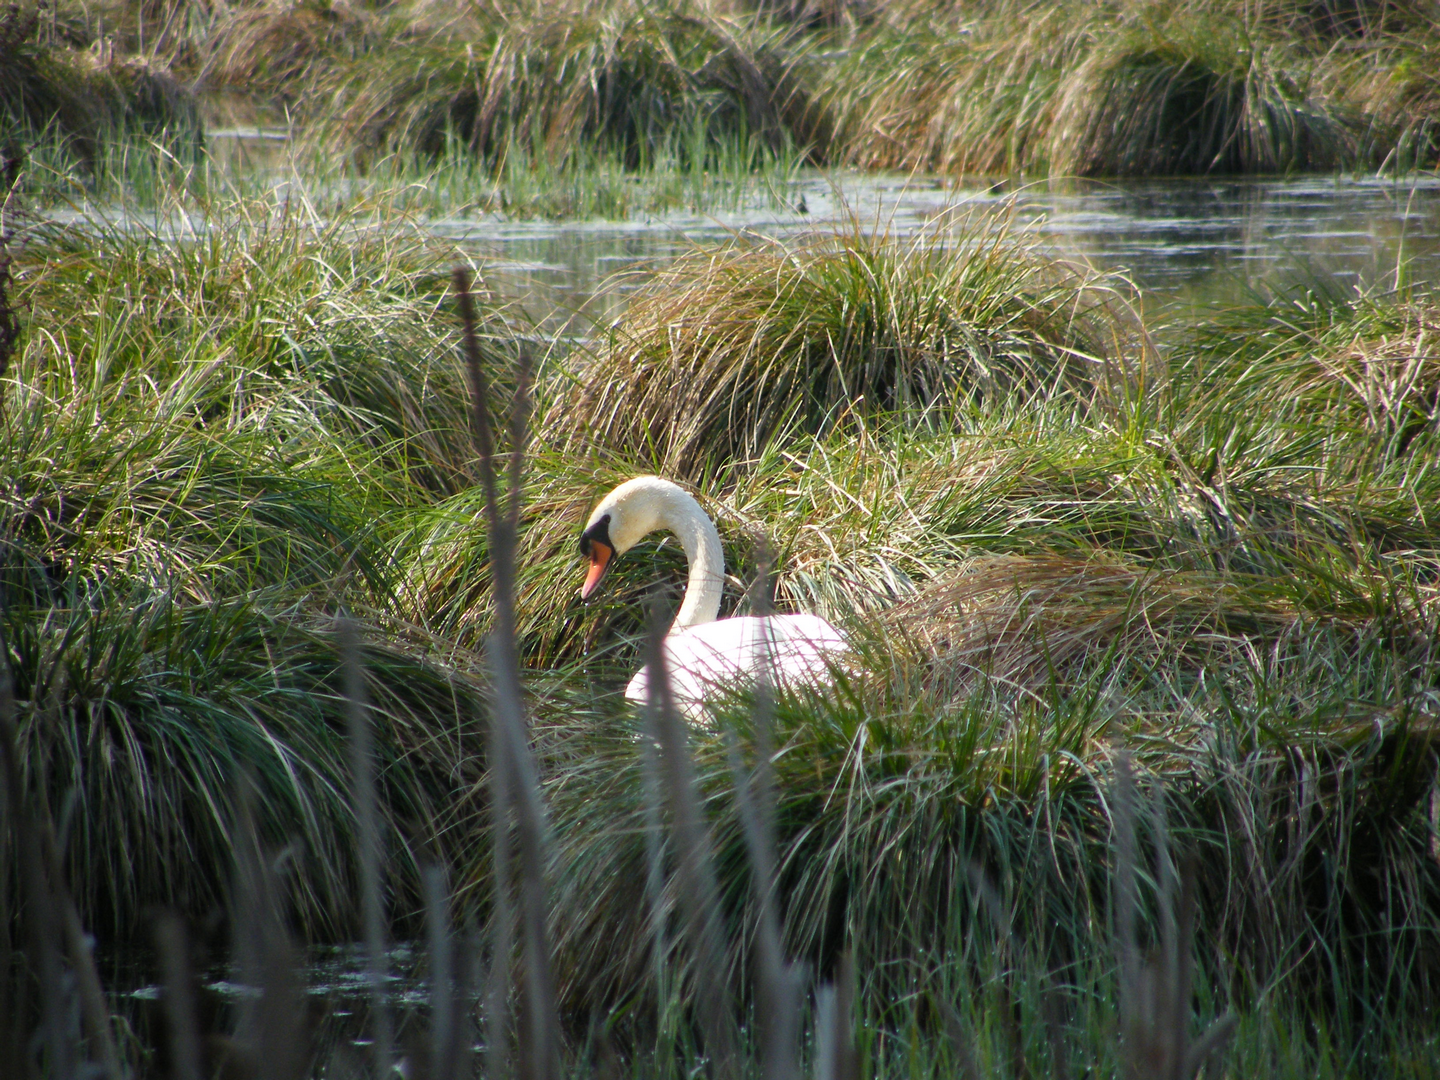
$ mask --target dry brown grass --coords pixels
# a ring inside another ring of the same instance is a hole
[[[381,27],[376,14],[359,6],[326,0],[271,0],[256,6],[231,7],[207,39],[198,78],[205,85],[249,92],[266,93],[292,99],[301,96],[310,83],[332,64],[353,60],[378,44]]]

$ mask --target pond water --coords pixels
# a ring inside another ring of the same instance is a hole
[[[318,1060],[332,1065],[357,1065],[368,1058],[372,1044],[371,995],[363,950],[357,943],[335,946],[313,946],[303,951],[298,991],[304,1013],[302,1029]],[[137,946],[112,947],[99,958],[103,984],[110,988],[112,1007],[143,1045],[160,1045],[168,1041],[162,1003],[165,989],[154,980],[156,960],[150,950]],[[422,944],[401,942],[387,951],[385,996],[398,1051],[425,1038],[429,1027],[431,997],[428,957]],[[247,1005],[261,996],[261,990],[246,984],[233,964],[219,964],[197,973],[194,1005],[204,1033],[231,1030]],[[472,987],[464,996],[474,1009],[483,996]],[[481,1050],[479,1030],[472,1031],[474,1049]],[[360,1075],[355,1068],[341,1068],[340,1075]]]
[[[1195,308],[1298,287],[1388,290],[1399,281],[1423,286],[1440,280],[1440,175],[1420,174],[1397,179],[1337,176],[1199,178],[1113,181],[1045,181],[956,187],[931,177],[806,170],[780,192],[756,192],[737,210],[669,213],[620,221],[508,220],[501,215],[429,218],[425,227],[484,258],[491,283],[523,299],[532,316],[552,326],[574,312],[603,324],[613,319],[644,275],[624,273],[658,267],[698,244],[720,242],[745,233],[792,239],[857,220],[863,228],[905,236],[953,214],[1013,211],[1014,227],[1035,237],[1047,252],[1097,269],[1123,272],[1151,306]],[[297,172],[278,166],[287,151],[284,133],[235,127],[210,133],[216,157],[287,183]]]
[[[1043,183],[1012,190],[948,188],[915,178],[844,175],[834,178],[810,177],[796,186],[808,214],[756,210],[752,213],[671,216],[645,221],[572,223],[440,220],[433,229],[494,262],[494,271],[527,298],[534,316],[576,311],[602,323],[615,317],[640,275],[617,281],[616,274],[661,265],[699,243],[719,242],[744,233],[795,239],[855,219],[864,227],[904,236],[957,212],[1013,210],[1015,227],[1038,238],[1044,250],[1082,265],[1125,274],[1153,306],[1193,308],[1296,287],[1390,289],[1399,281],[1420,285],[1440,281],[1440,178],[1429,176],[1399,182],[1339,177]]]

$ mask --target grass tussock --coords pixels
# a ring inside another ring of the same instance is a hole
[[[896,18],[854,39],[842,60],[821,75],[823,101],[836,134],[830,156],[868,167],[920,168],[952,173],[1029,173],[1096,176],[1275,172],[1379,165],[1411,167],[1431,152],[1425,88],[1406,72],[1420,69],[1403,59],[1429,35],[1403,20],[1369,19],[1338,47],[1334,28],[1312,10],[1285,4],[1243,8],[1220,4],[1182,10],[1138,3],[1107,7],[1060,5],[1024,8],[1006,4],[950,14]]]
[[[226,878],[225,831],[237,769],[254,771],[266,835],[308,837],[299,910],[308,925],[337,927],[349,918],[351,816],[343,797],[343,723],[337,662],[325,619],[341,605],[368,613],[370,638],[394,580],[387,547],[408,509],[470,484],[463,376],[440,304],[442,256],[401,232],[350,221],[318,228],[306,217],[260,208],[228,208],[237,214],[187,238],[94,222],[36,236],[17,270],[27,311],[25,348],[5,372],[3,433],[7,475],[0,498],[0,546],[9,662],[15,672],[29,784],[56,802],[81,799],[68,856],[89,921],[127,928],[145,904],[183,895],[203,905]],[[431,666],[412,646],[373,644],[370,693],[388,720],[377,738],[391,829],[432,828],[454,806],[449,787],[465,776],[465,708],[473,693],[463,675]],[[399,882],[415,896],[415,862],[401,858]]]
[[[917,652],[932,659],[937,675],[956,685],[983,686],[989,681],[1033,693],[1042,692],[1058,679],[1069,683],[1077,670],[1107,653],[1143,667],[1163,654],[1202,667],[1221,653],[1299,630],[1297,613],[1277,595],[1266,595],[1263,581],[1248,582],[1212,574],[1157,571],[1103,556],[1009,556],[981,558],[925,588],[919,597],[889,612],[898,633],[915,626]]]
[[[11,137],[26,140],[46,139],[61,142],[83,169],[91,168],[104,143],[130,134],[193,142],[200,136],[199,110],[192,94],[162,63],[148,57],[77,49],[61,38],[43,8],[13,5],[0,15],[0,111]]]
[[[1327,430],[1369,436],[1368,453],[1353,459],[1350,468],[1356,473],[1407,458],[1415,450],[1423,456],[1434,444],[1440,400],[1440,326],[1434,304],[1352,299],[1322,288],[1276,298],[1268,306],[1217,320],[1199,334],[1199,344],[1210,357],[1208,369],[1195,365],[1187,374],[1214,396],[1226,392],[1246,394],[1258,380],[1283,383],[1285,411],[1299,422],[1313,423]]]
[[[203,85],[241,91],[256,98],[293,101],[303,96],[318,71],[348,61],[353,61],[379,43],[377,18],[366,10],[343,3],[302,0],[298,3],[278,2],[237,6],[226,11],[205,39],[205,54],[197,75]]]
[[[1362,158],[1357,122],[1339,105],[1317,99],[1308,67],[1276,43],[1258,46],[1236,26],[1217,27],[1194,23],[1178,27],[1179,34],[1149,31],[1121,34],[1096,49],[1060,80],[1052,106],[1055,118],[1047,135],[1046,154],[1053,172],[1082,176],[1270,173],[1333,168]]]
[[[498,10],[479,19],[472,29],[397,42],[349,66],[337,65],[316,91],[332,118],[333,140],[340,149],[412,148],[434,155],[454,138],[488,162],[502,162],[512,146],[561,162],[584,145],[597,145],[619,153],[630,168],[640,167],[700,130],[703,142],[755,141],[758,149],[779,150],[790,142],[802,146],[811,141],[804,128],[806,101],[778,34],[760,25],[719,17],[703,6],[654,7],[620,1],[583,7],[540,5]]]
[[[1004,220],[981,219],[903,241],[864,233],[860,227],[795,244],[738,242],[728,252],[698,252],[655,278],[609,332],[595,359],[575,368],[573,389],[560,399],[547,422],[547,432],[573,451],[596,450],[638,458],[655,471],[692,478],[722,462],[752,458],[783,435],[848,429],[882,417],[943,427],[960,411],[1000,407],[1019,398],[1073,392],[1082,400],[1103,380],[1105,342],[1093,316],[1099,293],[1088,292],[1086,280],[1035,258],[1008,234]]]

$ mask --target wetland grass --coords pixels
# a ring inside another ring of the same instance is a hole
[[[755,987],[781,971],[834,990],[801,999],[802,1060],[864,1061],[885,1075],[1127,1073],[1151,1038],[1148,1015],[1180,1046],[1193,1001],[1178,991],[1146,1009],[1137,953],[1161,944],[1182,987],[1183,864],[1194,863],[1195,1018],[1240,1016],[1232,1054],[1267,1075],[1421,1075],[1437,1061],[1424,1021],[1435,1010],[1440,864],[1435,863],[1438,539],[1430,296],[1281,298],[1141,354],[1135,327],[1055,269],[982,230],[969,262],[848,232],[794,254],[775,249],[699,252],[657,295],[706,296],[719,280],[761,314],[732,335],[718,299],[650,360],[658,381],[717,344],[716,367],[739,366],[746,332],[939,350],[958,338],[957,391],[942,410],[836,382],[820,422],[768,428],[764,410],[735,413],[733,445],[689,474],[716,515],[730,568],[726,612],[763,602],[745,587],[774,552],[775,601],[842,624],[857,644],[833,691],[736,700],[713,725],[677,733],[663,703],[638,718],[619,699],[640,656],[645,593],[684,569],[674,544],[642,545],[617,566],[598,603],[576,602],[576,533],[597,492],[652,466],[649,443],[611,439],[577,452],[561,406],[576,373],[607,358],[545,359],[534,371],[538,416],[529,440],[493,403],[472,422],[443,252],[367,220],[320,224],[304,208],[196,221],[179,239],[130,224],[38,232],[17,265],[25,349],[6,367],[5,658],[14,671],[21,790],[35,815],[58,822],[65,877],[84,923],[117,938],[148,901],[206,911],[224,902],[232,849],[287,852],[285,882],[235,886],[259,958],[288,950],[271,887],[310,936],[356,926],[361,901],[410,927],[426,909],[444,940],[446,918],[490,922],[487,1047],[547,1029],[553,984],[566,1055],[560,1064],[582,1072],[582,1047],[644,1075],[678,1075],[732,1037],[747,1060],[759,1040],[755,1002],[783,1001],[794,987]],[[346,730],[369,718],[386,885],[363,869]],[[524,386],[503,310],[480,311],[474,364],[497,400]],[[1117,740],[1128,746],[1144,801],[1164,813],[1116,810]],[[682,411],[661,413],[649,432],[656,446],[689,438]],[[359,647],[336,648],[333,617],[343,605],[361,623]],[[1127,859],[1137,880],[1134,936],[1120,926]],[[444,915],[443,889],[420,866],[451,870],[456,915]],[[254,770],[254,812],[233,785]]]
[[[738,241],[726,251],[702,250],[656,276],[602,341],[596,358],[575,368],[573,390],[559,399],[547,428],[568,448],[626,454],[663,473],[693,478],[722,463],[752,458],[788,433],[818,433],[862,427],[866,416],[886,416],[911,425],[945,427],[957,413],[1070,390],[1082,401],[1104,375],[1106,340],[1093,311],[1102,303],[1101,289],[1053,261],[1038,259],[1010,234],[1005,218],[969,217],[946,223],[906,240],[866,232],[860,221],[793,242]]]
[[[148,902],[213,901],[226,875],[229,783],[243,762],[261,786],[260,827],[268,836],[307,838],[298,910],[306,927],[335,929],[349,922],[350,816],[343,803],[343,719],[336,663],[322,627],[338,604],[364,613],[372,700],[383,704],[388,722],[378,737],[388,813],[428,832],[451,811],[450,784],[466,772],[465,729],[454,709],[474,693],[462,673],[429,665],[420,647],[376,633],[394,576],[386,547],[408,510],[468,484],[462,369],[437,306],[445,288],[438,253],[398,229],[371,231],[267,208],[226,207],[226,219],[188,219],[189,236],[148,231],[134,220],[41,230],[16,268],[26,314],[26,345],[5,374],[3,532],[6,635],[21,709],[27,785],[75,809],[68,853],[86,921],[124,936]],[[414,866],[401,858],[400,878],[415,895]]]
[[[699,118],[689,130],[673,131],[648,149],[638,168],[627,166],[622,153],[583,145],[557,162],[539,141],[510,143],[502,160],[492,166],[482,161],[452,132],[438,155],[402,149],[361,165],[351,163],[338,181],[322,167],[302,162],[297,170],[307,190],[322,202],[330,191],[371,198],[421,216],[498,215],[504,219],[631,220],[677,212],[700,214],[758,209],[794,211],[801,156],[789,147],[773,152],[754,137],[713,138]]]
[[[63,151],[80,171],[89,172],[108,145],[137,135],[181,144],[198,142],[201,130],[198,105],[192,93],[155,57],[121,55],[105,50],[95,53],[75,48],[59,31],[46,8],[11,5],[0,17],[0,118],[7,143],[23,147],[38,142]]]
[[[334,120],[334,144],[341,150],[407,147],[434,154],[454,137],[485,161],[500,162],[513,144],[543,151],[557,165],[586,144],[618,152],[629,168],[636,168],[697,125],[719,142],[754,137],[773,152],[789,143],[803,147],[811,141],[802,127],[805,103],[778,34],[760,24],[720,17],[704,6],[653,7],[617,0],[597,6],[520,6],[496,9],[467,32],[459,31],[395,44],[350,66],[337,66],[319,89]]]
[[[1064,4],[1032,6],[1002,3],[948,13],[928,12],[892,17],[852,38],[840,60],[820,73],[815,97],[827,111],[834,134],[827,157],[868,167],[918,169],[952,173],[1109,176],[1292,172],[1311,169],[1411,168],[1433,153],[1428,85],[1410,75],[1433,33],[1419,22],[1368,23],[1341,46],[1297,5],[1239,5],[1216,3],[1180,9],[1128,3],[1107,7]]]
[[[701,2],[654,5],[608,0],[598,5],[515,3],[451,10],[426,4],[373,11],[340,4],[270,3],[218,9],[192,4],[19,9],[4,18],[0,97],[9,131],[32,149],[31,196],[53,201],[124,194],[133,202],[164,202],[167,184],[196,185],[212,193],[244,182],[213,173],[204,157],[196,92],[242,93],[259,111],[286,115],[300,143],[320,150],[282,180],[302,182],[311,198],[376,198],[398,183],[428,212],[497,211],[511,217],[616,217],[789,201],[786,178],[803,163],[969,175],[1130,176],[1426,168],[1435,161],[1434,23],[1419,5],[1356,6],[1353,19],[1290,3],[1239,5],[1223,0],[1181,10],[1140,3],[1019,5],[1007,1],[955,10],[914,3],[876,12],[799,17],[790,9],[743,12]]]

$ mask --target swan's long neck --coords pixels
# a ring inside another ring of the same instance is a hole
[[[680,608],[671,627],[671,632],[713,621],[717,618],[723,592],[724,574],[724,559],[719,535],[714,525],[693,497],[677,487],[671,498],[665,500],[663,524],[677,535],[686,553],[689,569],[686,591]]]

